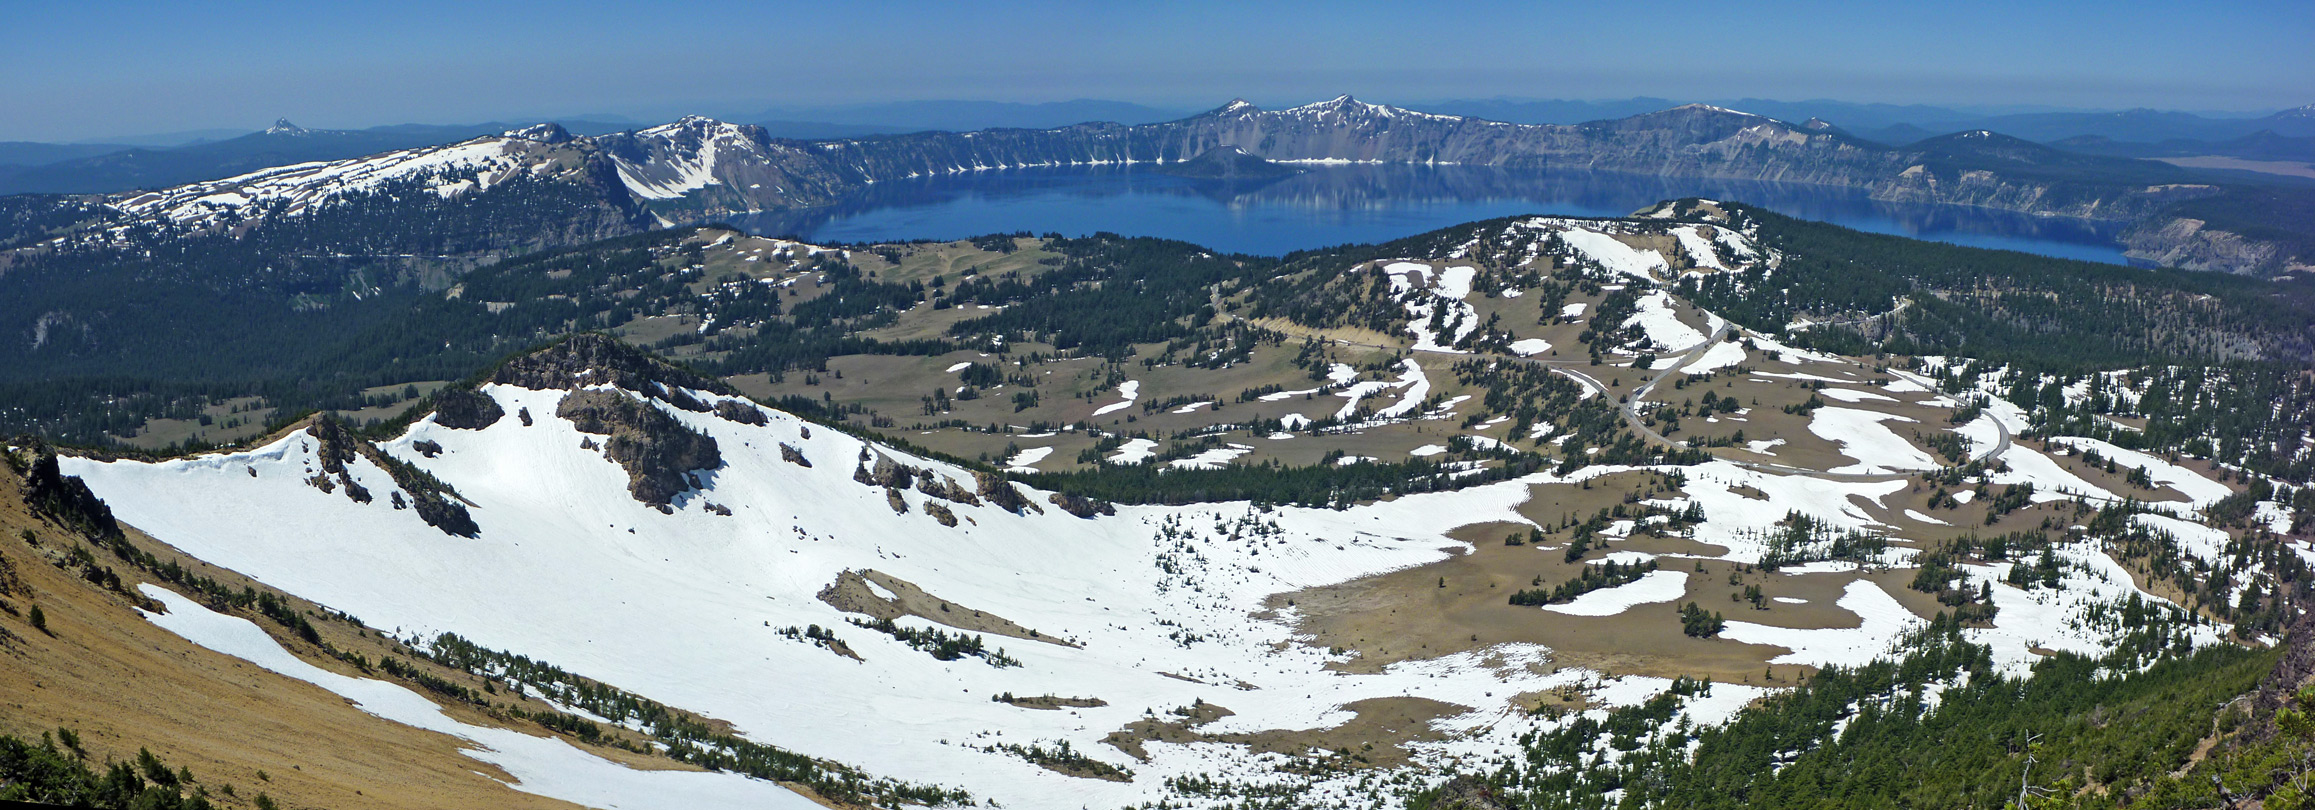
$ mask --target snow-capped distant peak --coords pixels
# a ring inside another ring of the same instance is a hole
[[[1673,108],[1677,110],[1692,110],[1735,115],[1756,118],[1763,117],[1758,115],[1708,104],[1692,103]]]
[[[653,134],[685,130],[698,130],[729,126],[720,120],[700,115],[686,115],[672,122],[640,131],[644,134]]]
[[[288,118],[278,118],[274,124],[262,132],[267,135],[300,135],[305,134],[307,130],[293,123]]]
[[[502,137],[559,144],[573,140],[572,134],[558,124],[549,122],[511,130],[502,133]]]
[[[1347,93],[1331,99],[1308,104],[1282,111],[1281,114],[1299,116],[1340,116],[1361,115],[1385,118],[1419,118],[1449,121],[1462,120],[1460,116],[1425,113],[1386,105],[1360,101]]]
[[[1371,107],[1377,105],[1371,105],[1360,102],[1347,93],[1327,100],[1302,105],[1283,111],[1288,113],[1301,112],[1321,112],[1360,107]]]
[[[1224,114],[1240,114],[1260,111],[1254,104],[1241,98],[1235,98],[1220,108],[1218,112]]]

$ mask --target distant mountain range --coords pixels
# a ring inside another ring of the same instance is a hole
[[[1896,147],[1955,132],[1987,130],[2097,156],[2150,158],[2214,155],[2254,160],[2315,161],[2315,105],[2255,118],[2221,118],[2154,110],[2094,113],[2068,111],[1979,115],[1937,106],[1742,99],[1716,105],[1784,121],[1822,121],[1813,129]],[[292,126],[171,146],[138,145],[141,140],[168,143],[182,139],[122,138],[109,143],[0,142],[0,193],[106,193],[210,180],[291,163],[341,159],[465,139],[515,128],[513,124],[491,122],[468,125],[407,124],[356,130],[307,130]],[[1193,113],[1116,101],[1078,100],[1036,104],[972,101],[901,102],[869,105],[776,108],[744,117],[772,138],[802,140],[849,139],[939,131],[960,132],[987,129],[1056,129],[1090,121],[1138,126],[1182,120]],[[1618,100],[1452,100],[1423,105],[1431,113],[1515,124],[1571,125],[1628,118],[1679,106],[1667,98],[1637,97]],[[635,122],[611,116],[560,121],[574,134],[595,135],[636,128]]]
[[[60,247],[128,247],[130,241],[258,231],[285,246],[309,244],[300,229],[359,230],[368,253],[451,265],[668,225],[837,204],[883,181],[1026,167],[1181,163],[1222,149],[1273,162],[1455,164],[1814,184],[1859,189],[1878,200],[1975,206],[2053,216],[2152,223],[2185,201],[2224,197],[2240,177],[2134,159],[2074,153],[1984,129],[1931,137],[1898,148],[1872,142],[1819,119],[1802,125],[1714,106],[1686,105],[1623,118],[1567,125],[1517,124],[1368,103],[1347,96],[1279,111],[1240,100],[1185,118],[1148,124],[1089,123],[1042,129],[996,129],[802,140],[780,138],[764,127],[693,117],[646,129],[586,135],[551,124],[331,162],[322,155],[461,133],[418,128],[322,133],[284,124],[244,138],[159,153],[137,151],[39,167],[59,182],[75,171],[152,179],[137,185],[167,188],[78,203],[108,227],[57,228],[60,214],[26,213],[0,243],[24,245],[61,233]],[[2164,237],[2130,245],[2146,259],[2193,268],[2269,273],[2307,264],[2306,224],[2260,219],[2274,206],[2215,204],[2189,229],[2151,228]],[[272,167],[225,179],[170,185],[186,155],[218,155]],[[2220,236],[2265,233],[2253,241]]]

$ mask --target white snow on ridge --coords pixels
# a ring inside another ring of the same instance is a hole
[[[136,218],[164,220],[179,227],[202,228],[234,218],[246,219],[277,204],[281,215],[295,216],[349,197],[374,191],[390,182],[412,178],[436,178],[428,190],[447,197],[469,188],[485,188],[510,178],[526,167],[520,155],[535,143],[500,137],[481,137],[456,144],[401,150],[356,159],[303,163],[265,169],[239,176],[117,197],[109,206]],[[451,181],[447,174],[476,172],[477,181]]]

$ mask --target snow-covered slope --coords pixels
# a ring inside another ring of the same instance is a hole
[[[1256,509],[1240,502],[1178,509],[1120,508],[1114,516],[1075,517],[1037,493],[1019,515],[984,497],[977,505],[861,484],[853,471],[865,451],[971,486],[972,472],[892,451],[771,411],[762,425],[651,403],[719,444],[723,461],[664,514],[629,497],[626,474],[556,411],[566,392],[495,384],[483,390],[506,414],[480,431],[445,427],[430,416],[384,449],[440,478],[473,504],[479,538],[451,537],[392,505],[411,496],[366,458],[345,466],[373,498],[365,504],[308,483],[324,467],[315,433],[300,430],[257,450],[158,463],[69,461],[125,520],[201,557],[411,636],[452,630],[478,643],[532,656],[655,699],[734,722],[749,737],[915,781],[957,786],[1012,806],[1116,806],[1167,797],[1166,777],[1199,774],[1274,781],[1270,759],[1236,745],[1145,743],[1147,763],[1102,743],[1104,736],[1150,716],[1205,702],[1236,713],[1201,730],[1218,733],[1329,728],[1352,718],[1342,706],[1362,699],[1413,695],[1463,707],[1436,724],[1449,741],[1417,745],[1431,767],[1457,755],[1505,751],[1532,722],[1513,696],[1578,681],[1584,673],[1541,667],[1546,650],[1518,645],[1394,665],[1373,675],[1331,671],[1329,652],[1295,644],[1287,614],[1257,618],[1268,595],[1439,560],[1461,544],[1445,537],[1447,522],[1514,521],[1526,488],[1513,483],[1344,510]],[[844,620],[848,615],[814,597],[846,571],[872,570],[917,585],[932,595],[1071,643],[988,636],[1021,666],[999,668],[972,656],[945,662]],[[994,747],[1003,744],[1054,746],[1060,744],[1135,773],[1128,783],[1064,776]],[[991,700],[1000,693],[1098,698],[1107,705],[1040,712]],[[780,628],[814,624],[835,630],[859,661],[782,635]],[[1644,698],[1663,684],[1626,678],[1624,690]],[[955,527],[934,518],[932,506],[953,510]],[[1313,789],[1348,791],[1348,777]]]
[[[225,179],[120,196],[109,203],[116,210],[146,224],[190,230],[233,226],[271,216],[296,216],[361,195],[379,192],[398,181],[412,181],[425,191],[445,198],[489,189],[520,176],[565,178],[576,169],[550,161],[550,143],[511,135],[487,136],[449,145],[402,150],[357,159],[299,164],[268,169]]]

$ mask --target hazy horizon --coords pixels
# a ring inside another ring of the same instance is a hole
[[[222,7],[130,2],[93,24],[85,6],[35,0],[21,4],[3,41],[0,140],[68,141],[209,129],[255,129],[281,116],[315,128],[543,120],[605,113],[647,122],[692,113],[740,117],[763,109],[959,99],[1033,103],[1100,98],[1176,110],[1205,109],[1235,96],[1273,107],[1344,94],[1405,105],[1452,99],[1779,99],[1981,108],[2015,106],[2092,110],[2141,108],[2256,113],[2315,103],[2315,16],[2285,1],[2210,7],[2170,2],[2060,2],[2027,9],[1973,2],[1926,16],[1857,3],[1805,2],[1680,9],[1676,16],[1586,5],[1560,8],[1483,1],[1449,9],[1345,8],[1289,3],[1251,9],[1196,3],[1122,13],[1054,3],[998,12],[910,2],[865,10],[712,2],[642,13],[605,3],[407,4],[392,12],[267,2]]]

